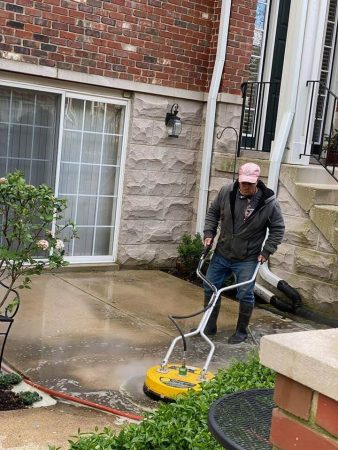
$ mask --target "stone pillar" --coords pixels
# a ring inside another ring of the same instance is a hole
[[[277,406],[273,411],[270,439],[275,450],[338,450],[338,442],[338,329],[321,330],[265,336],[261,339],[260,357],[261,363],[277,372],[274,400]]]

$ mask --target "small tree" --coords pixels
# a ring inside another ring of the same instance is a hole
[[[56,198],[51,188],[41,185],[37,187],[27,184],[21,172],[15,172],[4,178],[0,178],[0,228],[1,232],[0,251],[0,284],[3,288],[0,297],[0,314],[13,317],[19,307],[20,299],[17,289],[30,288],[31,276],[41,274],[44,267],[57,268],[68,264],[64,259],[64,242],[59,238],[62,231],[67,227],[71,227],[70,238],[74,237],[75,229],[74,224],[68,221],[61,226],[56,225],[62,218],[62,213],[67,206],[66,200]]]

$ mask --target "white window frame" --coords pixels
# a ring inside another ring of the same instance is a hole
[[[338,11],[338,3],[336,7],[335,21],[333,22],[334,26],[333,35],[332,46],[325,45],[325,35],[324,36],[324,40],[322,48],[320,70],[319,77],[319,81],[323,72],[323,62],[324,52],[325,48],[330,48],[330,55],[329,66],[327,72],[327,80],[326,87],[331,90],[336,90],[332,88],[337,85],[336,81],[337,77],[337,70],[338,66],[337,61],[337,51],[338,39],[336,40],[337,29]],[[323,123],[325,107],[329,111],[329,115],[332,114],[333,103],[332,99],[329,99],[329,104],[326,106],[325,100],[323,106],[323,115],[320,120],[321,123],[320,128],[319,136],[326,135],[330,134],[330,121],[326,119],[326,123]],[[328,3],[328,8],[326,16],[326,24],[325,33],[327,30],[329,10],[329,1]],[[319,93],[317,93],[317,101],[318,103]],[[335,61],[333,58],[335,54]],[[330,78],[330,84],[328,82]]]
[[[62,143],[64,127],[64,111],[66,98],[76,98],[80,100],[84,100],[100,102],[124,106],[125,110],[121,151],[121,157],[117,196],[116,211],[114,230],[114,239],[111,255],[89,256],[66,256],[65,260],[72,264],[108,263],[117,262],[118,243],[121,219],[122,209],[123,187],[124,183],[126,156],[127,140],[127,136],[129,128],[130,106],[130,100],[117,97],[100,94],[87,94],[82,91],[76,89],[62,88],[57,88],[43,84],[35,84],[26,82],[12,81],[6,79],[0,78],[0,85],[10,88],[24,89],[34,91],[46,92],[60,95],[60,115],[58,135],[57,158],[56,165],[55,184],[54,188],[56,196],[58,195]]]
[[[270,0],[262,0],[256,3],[263,3],[266,5],[266,9],[263,28],[258,28],[256,29],[263,32],[263,36],[262,41],[261,52],[260,56],[251,55],[251,58],[259,59],[259,65],[256,82],[263,81],[265,69],[263,66],[264,54],[267,50],[266,46],[267,44],[268,34],[271,35],[268,29],[268,25],[269,18],[271,21],[271,14],[270,10],[272,7],[274,2]],[[256,141],[255,148],[260,148],[263,141],[263,137],[261,132],[265,127],[266,113],[268,92],[263,104],[261,111],[260,125],[259,136],[259,142]],[[259,118],[259,115],[255,109],[254,122],[251,129],[256,130],[256,123]],[[244,137],[251,137],[254,135],[249,132]],[[245,111],[250,108],[245,107]],[[272,66],[272,56],[271,58],[271,64]],[[272,49],[272,55],[273,53],[273,47]],[[271,66],[270,70],[271,73]],[[278,8],[277,11],[278,14]]]
[[[263,57],[261,61],[260,78],[261,81],[270,80],[271,76],[272,67],[274,52],[276,36],[280,0],[275,1],[267,0],[268,8],[269,26],[268,31],[265,35],[264,45],[265,49],[265,53],[264,66],[263,65]],[[261,120],[259,134],[259,141],[257,144],[257,148],[262,148],[264,139],[264,132],[265,128],[269,94],[270,86],[265,95],[264,102],[262,106],[261,115]]]

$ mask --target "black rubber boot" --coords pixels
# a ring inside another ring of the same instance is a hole
[[[239,309],[239,313],[236,330],[234,334],[228,339],[228,344],[238,344],[246,340],[248,335],[247,328],[249,324],[253,309],[253,305],[248,303],[240,303]]]
[[[211,335],[215,335],[217,332],[217,320],[219,313],[221,304],[221,300],[219,298],[212,312],[205,328],[205,334],[211,336]],[[205,294],[204,301],[204,307],[206,307],[209,303],[211,296]]]

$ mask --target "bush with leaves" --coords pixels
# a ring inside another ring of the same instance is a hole
[[[101,432],[82,434],[71,440],[69,450],[156,450],[222,450],[208,431],[207,421],[208,411],[211,405],[217,398],[233,392],[257,388],[274,388],[275,376],[273,372],[260,364],[257,355],[253,354],[248,357],[247,361],[241,362],[233,362],[227,370],[219,370],[214,379],[204,384],[199,392],[191,391],[186,395],[179,397],[175,403],[168,404],[162,403],[156,412],[147,414],[145,419],[138,425],[128,425],[116,436],[110,428],[106,428]]]
[[[19,375],[15,373],[0,373],[0,389],[11,389],[14,385],[18,384],[22,381],[22,377]]]
[[[195,271],[199,261],[204,249],[203,241],[201,235],[198,233],[194,236],[185,233],[182,237],[180,243],[177,248],[179,256],[179,261],[184,272],[191,273]]]
[[[38,392],[34,391],[23,391],[18,393],[19,396],[25,406],[29,406],[36,402],[40,401],[42,400],[42,396],[40,396]]]
[[[5,289],[1,289],[0,306],[0,314],[14,315],[19,305],[19,295],[16,289],[29,288],[31,281],[31,276],[41,274],[44,267],[57,268],[67,264],[64,260],[64,244],[60,237],[60,233],[67,227],[71,227],[70,237],[74,236],[74,224],[68,221],[61,226],[55,225],[62,220],[62,214],[66,207],[66,200],[56,198],[52,189],[45,185],[41,185],[36,187],[26,183],[21,172],[17,171],[8,175],[4,178],[0,178],[0,228],[1,232],[0,253],[0,285]]]

